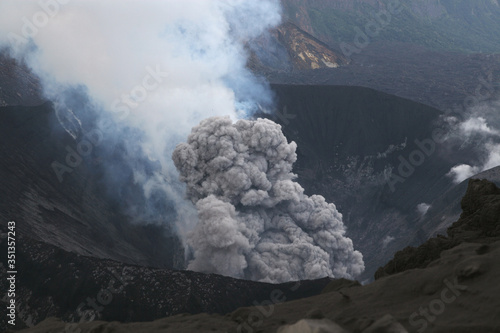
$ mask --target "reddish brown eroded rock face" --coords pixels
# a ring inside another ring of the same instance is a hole
[[[307,26],[300,27],[296,24],[288,21],[276,28],[269,31],[271,38],[258,38],[252,43],[261,50],[260,54],[256,54],[255,50],[249,51],[248,67],[253,70],[262,70],[266,71],[275,70],[281,68],[274,68],[263,59],[270,56],[269,49],[281,49],[284,54],[276,61],[288,64],[288,70],[297,70],[301,71],[321,69],[336,68],[349,64],[350,60],[343,56],[341,52],[334,50],[322,41],[314,37],[311,32],[312,28]]]
[[[275,30],[279,41],[286,46],[294,67],[296,69],[303,70],[323,68],[336,68],[348,64],[349,61],[343,56],[335,52],[324,43],[310,35],[293,24],[291,23],[285,23]]]

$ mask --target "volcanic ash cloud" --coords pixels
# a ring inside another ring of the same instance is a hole
[[[233,121],[228,117],[213,117],[202,121],[199,125],[193,128],[187,143],[178,144],[172,155],[174,163],[180,174],[180,180],[187,184],[187,197],[196,205],[199,221],[188,237],[187,242],[195,258],[189,263],[188,269],[260,281],[279,283],[294,280],[313,279],[327,276],[352,278],[360,274],[364,269],[362,254],[354,250],[352,240],[346,237],[342,216],[333,205],[319,195],[307,196],[301,186],[295,181],[296,175],[292,173],[292,165],[297,160],[295,142],[288,143],[278,124],[266,119]]]

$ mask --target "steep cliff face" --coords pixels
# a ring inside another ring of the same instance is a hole
[[[250,52],[249,67],[257,71],[282,70],[288,71],[295,70],[313,70],[323,68],[335,68],[346,65],[350,62],[340,52],[332,50],[329,46],[314,37],[293,23],[285,22],[277,28],[270,31],[268,35],[265,35],[251,42],[249,46]]]
[[[308,69],[329,68],[335,68],[348,63],[347,59],[331,50],[328,46],[291,23],[288,22],[277,28],[278,41],[287,46],[289,55],[292,60],[295,69],[304,70]]]

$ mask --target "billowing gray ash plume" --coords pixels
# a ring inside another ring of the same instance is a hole
[[[364,265],[361,253],[354,250],[351,239],[346,237],[341,215],[333,204],[327,202],[320,195],[306,196],[301,186],[295,181],[292,167],[296,159],[296,146],[294,142],[288,143],[279,125],[269,120],[239,120],[234,124],[229,117],[214,117],[204,120],[192,130],[187,142],[178,145],[173,154],[174,163],[180,173],[180,179],[187,184],[187,196],[197,207],[199,222],[188,237],[187,243],[192,249],[194,257],[188,268],[193,270],[269,282],[280,282],[293,280],[318,278],[326,276],[341,277],[352,277],[362,273]]]

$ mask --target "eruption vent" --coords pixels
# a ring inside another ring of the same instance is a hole
[[[364,265],[361,253],[354,250],[351,239],[346,237],[341,215],[333,204],[327,202],[320,195],[306,196],[301,186],[293,180],[297,177],[291,171],[296,158],[296,146],[294,142],[288,143],[278,124],[266,119],[251,120],[240,120],[233,124],[229,117],[213,117],[202,121],[199,125],[193,128],[187,143],[178,144],[173,154],[174,163],[180,173],[180,179],[187,184],[187,197],[196,205],[199,221],[186,240],[193,252],[194,258],[189,265],[189,269],[261,281],[272,282],[320,278],[325,276],[350,278],[363,272]]]

